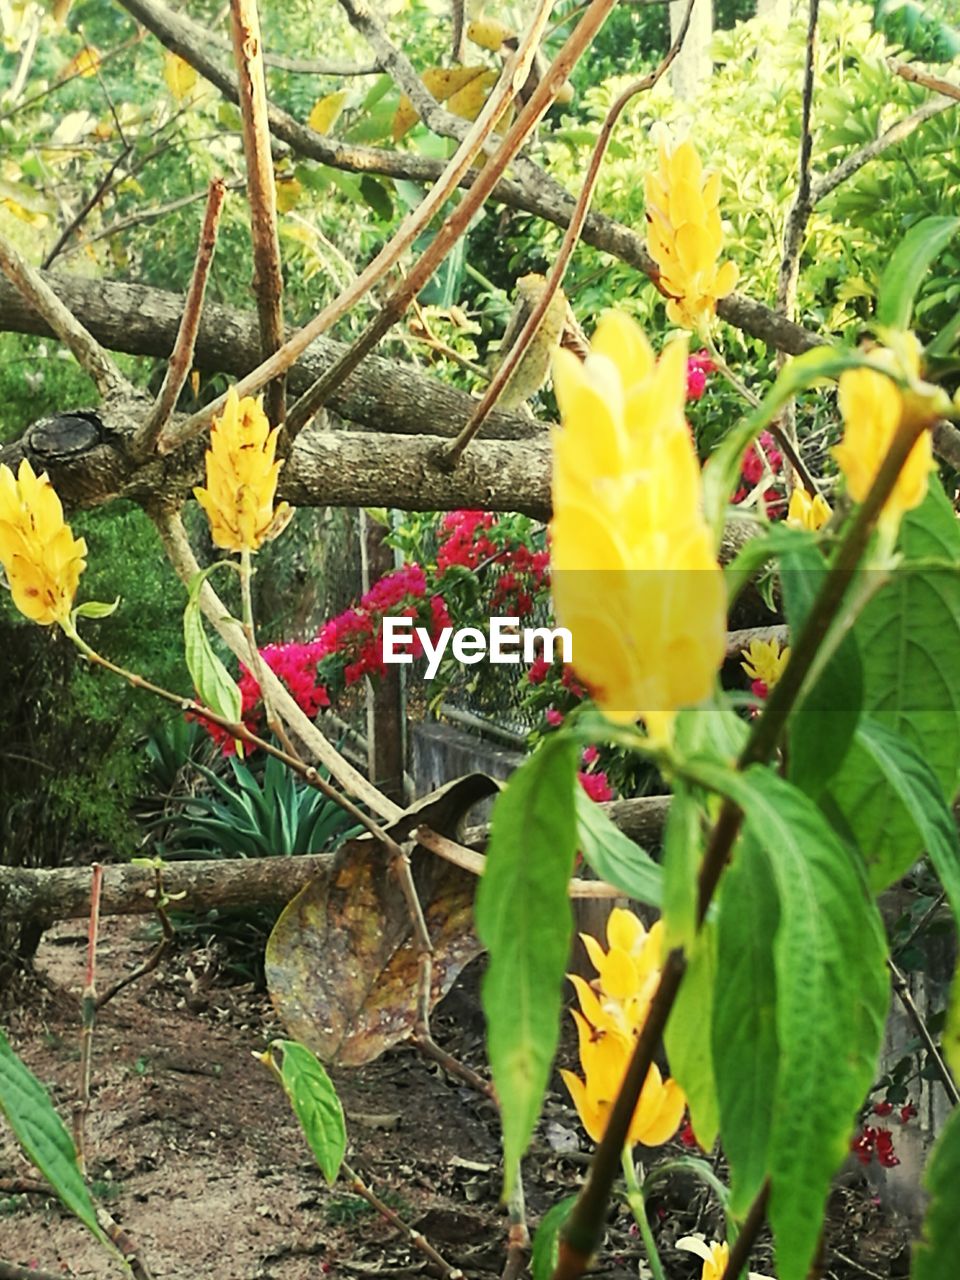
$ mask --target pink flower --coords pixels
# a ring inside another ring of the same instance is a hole
[[[596,746],[590,745],[582,752],[582,762],[585,767],[588,767],[596,762],[599,757],[599,752]]]
[[[545,714],[547,723],[553,727],[559,727],[563,722],[563,714],[558,710],[554,708],[548,708]]]
[[[550,665],[542,655],[538,655],[528,669],[528,679],[531,684],[537,685],[543,682],[549,673]]]
[[[584,789],[593,801],[598,803],[611,800],[613,796],[613,791],[609,784],[607,776],[604,772],[600,771],[593,773],[578,771],[577,777]]]

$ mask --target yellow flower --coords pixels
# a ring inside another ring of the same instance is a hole
[[[26,617],[42,625],[68,622],[80,575],[85,566],[86,544],[83,538],[75,539],[64,520],[61,503],[46,474],[37,477],[28,460],[22,459],[16,479],[9,467],[0,464],[0,560],[10,586],[15,605]]]
[[[930,427],[951,408],[949,399],[941,388],[920,380],[921,345],[913,333],[892,333],[887,336],[892,345],[872,350],[872,358],[909,383],[902,389],[888,374],[867,368],[847,370],[839,378],[839,406],[844,425],[844,436],[832,452],[846,479],[848,491],[855,502],[864,502],[898,431]],[[880,524],[895,532],[903,514],[919,505],[926,495],[929,474],[933,467],[931,433],[923,428],[880,515]]]
[[[828,521],[832,514],[831,508],[820,493],[812,498],[802,486],[798,486],[791,494],[786,523],[791,526],[815,532],[822,528]]]
[[[717,300],[732,292],[739,273],[733,261],[718,262],[723,239],[718,203],[720,179],[716,172],[704,177],[700,157],[690,140],[674,146],[665,127],[658,128],[659,169],[656,174],[648,173],[645,179],[648,250],[660,269],[660,285],[668,296],[667,315],[675,325],[696,331],[705,331],[715,314]]]
[[[765,641],[757,639],[752,640],[747,648],[741,651],[745,660],[740,664],[751,680],[760,680],[770,689],[780,680],[787,663],[791,652],[789,647],[782,647],[776,638]]]
[[[700,1280],[721,1280],[727,1267],[729,1258],[729,1244],[715,1242],[708,1244],[696,1237],[685,1237],[676,1241],[676,1247],[694,1253],[704,1261]]]
[[[643,715],[652,738],[668,739],[675,710],[702,701],[710,692],[725,651],[726,601],[723,579],[701,509],[702,487],[699,463],[685,418],[686,342],[670,342],[658,362],[637,323],[618,313],[607,313],[600,322],[585,363],[562,349],[554,357],[554,383],[564,425],[553,436],[551,552],[553,598],[558,621],[572,632],[574,668],[606,715],[615,722],[630,723]]]
[[[208,515],[214,543],[219,547],[233,551],[258,549],[271,533],[274,519],[274,501],[281,462],[274,460],[279,428],[271,429],[259,401],[249,397],[238,399],[235,389],[231,388],[221,417],[214,419],[210,446],[206,454],[206,488],[195,487],[194,494]]]
[[[637,1038],[645,1022],[653,993],[659,980],[662,961],[662,927],[659,921],[648,931],[632,913],[618,907],[612,911],[607,924],[608,952],[592,937],[581,935],[599,976],[591,983],[571,974],[582,1010],[572,1012],[578,1028],[580,1062],[585,1079],[566,1069],[561,1072],[587,1134],[598,1143],[602,1138],[610,1110],[624,1078]],[[665,1080],[654,1063],[647,1074],[628,1132],[628,1144],[659,1145],[669,1140],[679,1128],[686,1104],[685,1095],[673,1079]]]

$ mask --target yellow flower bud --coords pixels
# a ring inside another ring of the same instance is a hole
[[[844,425],[844,436],[832,452],[845,478],[848,491],[855,502],[864,502],[898,431],[922,429],[881,512],[880,524],[895,532],[903,514],[919,505],[926,495],[929,474],[933,467],[932,438],[928,428],[950,410],[950,401],[943,389],[920,380],[921,345],[913,333],[889,333],[890,346],[873,349],[871,358],[908,382],[904,389],[888,374],[869,368],[848,369],[839,377],[838,402]]]
[[[80,575],[86,564],[87,547],[84,538],[75,539],[64,520],[61,503],[46,474],[37,477],[28,460],[22,459],[16,479],[9,467],[0,464],[0,560],[10,586],[15,606],[29,619],[43,625],[67,622],[72,608]]]
[[[667,315],[679,327],[701,332],[708,327],[715,314],[717,300],[732,292],[739,273],[732,261],[718,262],[723,240],[719,208],[719,173],[704,176],[698,152],[689,140],[674,146],[665,127],[658,127],[659,172],[645,175],[648,250],[660,269],[659,286],[668,296]]]
[[[496,19],[482,16],[469,23],[466,29],[466,35],[471,41],[479,46],[495,52],[499,51],[505,40],[516,34],[510,27]]]
[[[629,724],[642,715],[652,738],[668,739],[675,711],[707,698],[725,654],[726,595],[709,528],[703,516],[700,466],[684,414],[687,351],[685,341],[671,342],[658,360],[634,320],[609,312],[600,322],[584,364],[566,350],[556,352],[553,377],[564,427],[554,433],[553,518],[551,525],[552,587],[557,620],[572,632],[574,669],[610,720]]]
[[[274,520],[274,501],[281,462],[274,460],[279,428],[271,430],[259,400],[249,397],[238,399],[235,389],[231,387],[222,416],[214,419],[210,446],[206,454],[206,488],[194,488],[194,494],[208,515],[214,544],[229,551],[257,550],[272,533]]]

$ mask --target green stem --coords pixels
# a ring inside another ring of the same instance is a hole
[[[638,1179],[631,1148],[627,1145],[622,1149],[621,1162],[627,1189],[627,1202],[640,1230],[654,1280],[665,1280],[664,1269],[646,1212],[644,1193]]]

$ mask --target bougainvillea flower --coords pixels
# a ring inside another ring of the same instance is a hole
[[[802,486],[798,486],[791,494],[786,521],[787,525],[816,532],[826,524],[832,515],[831,509],[825,498],[819,493],[812,498]]]
[[[659,285],[668,297],[666,314],[677,326],[703,333],[715,315],[717,301],[733,291],[739,272],[732,261],[719,262],[723,239],[719,208],[720,174],[704,175],[699,155],[689,139],[674,146],[666,129],[659,125],[657,138],[659,165],[657,173],[648,173],[645,179],[648,250],[659,268]]]
[[[279,427],[272,430],[259,400],[251,397],[238,398],[235,389],[231,387],[222,415],[213,421],[210,445],[206,453],[206,488],[195,487],[194,494],[208,515],[214,544],[229,551],[257,550],[276,528],[274,502],[281,461],[274,461]]]
[[[581,936],[599,976],[591,982],[570,974],[581,1008],[573,1013],[578,1029],[580,1063],[584,1079],[567,1070],[561,1073],[586,1131],[594,1141],[600,1141],[639,1034],[645,1022],[662,966],[662,928],[659,922],[648,931],[632,913],[618,907],[611,912],[607,927],[608,950],[590,935]],[[655,1063],[646,1077],[628,1133],[628,1144],[659,1145],[669,1140],[680,1126],[687,1100],[674,1080],[664,1080]]]
[[[36,476],[28,460],[22,459],[16,478],[8,466],[0,464],[0,560],[10,586],[14,604],[27,618],[41,625],[68,622],[80,576],[86,564],[87,547],[84,538],[76,539],[65,522],[61,503],[46,473]]]
[[[740,665],[752,681],[760,681],[769,689],[778,682],[788,661],[791,652],[789,647],[782,647],[777,639],[765,640],[753,639],[747,648],[741,651],[744,660]]]
[[[668,739],[676,710],[707,698],[725,653],[726,601],[723,579],[703,513],[700,465],[684,415],[687,355],[685,341],[671,342],[657,361],[639,325],[624,315],[608,312],[597,327],[586,362],[561,349],[555,357],[554,381],[563,425],[553,436],[551,552],[553,598],[557,620],[573,634],[573,668],[610,720],[627,724],[642,716],[652,737]]]
[[[925,430],[950,410],[950,401],[943,389],[920,380],[921,345],[913,333],[888,334],[891,346],[873,349],[871,358],[908,383],[904,388],[884,372],[868,368],[848,369],[839,378],[839,405],[844,425],[844,436],[832,452],[844,475],[850,496],[857,502],[864,502],[898,431],[922,429],[881,512],[880,523],[895,533],[903,514],[923,502],[933,464],[931,432]]]

